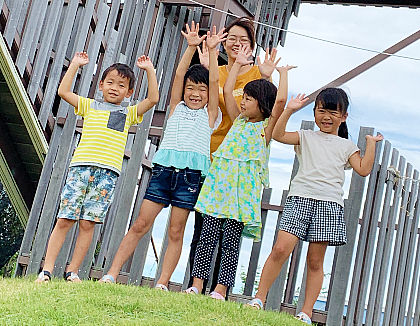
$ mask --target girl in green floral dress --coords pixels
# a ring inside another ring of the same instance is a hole
[[[236,60],[230,71],[223,90],[226,107],[233,125],[223,142],[213,154],[213,161],[196,204],[195,209],[205,215],[201,236],[197,248],[192,275],[194,279],[192,287],[187,289],[187,293],[201,293],[204,279],[208,279],[214,250],[219,238],[219,233],[223,231],[221,268],[218,277],[218,283],[215,289],[210,295],[216,299],[225,299],[227,286],[233,286],[238,262],[240,238],[242,234],[259,242],[261,235],[261,194],[262,186],[268,187],[268,170],[269,146],[273,129],[284,108],[287,98],[287,72],[294,66],[276,67],[280,74],[280,82],[278,90],[271,82],[261,79],[249,82],[243,89],[243,98],[239,108],[233,95],[234,85],[241,67],[250,63],[248,59],[252,52],[247,46],[241,46],[238,50]],[[275,67],[279,60],[272,63]]]

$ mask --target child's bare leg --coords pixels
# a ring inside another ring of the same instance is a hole
[[[55,261],[58,255],[65,240],[67,233],[74,224],[76,220],[72,220],[63,218],[59,218],[57,221],[49,240],[43,268],[46,271],[53,272]]]
[[[193,287],[197,288],[198,292],[198,293],[202,293],[201,292],[203,288],[204,283],[204,279],[200,279],[200,278],[194,277],[193,280],[192,288]]]
[[[275,244],[270,254],[265,263],[263,268],[259,285],[257,293],[255,297],[260,299],[264,303],[269,290],[271,286],[277,277],[281,270],[282,266],[293,250],[293,249],[298,241],[298,238],[294,235],[284,231],[280,230]]]
[[[79,233],[77,238],[73,255],[72,259],[66,271],[69,272],[73,272],[77,274],[80,266],[83,261],[86,254],[91,244],[92,238],[94,232],[95,222],[86,220],[79,220]]]
[[[173,206],[171,210],[170,224],[169,229],[168,246],[164,258],[161,274],[157,284],[162,284],[167,286],[170,279],[176,267],[179,260],[182,249],[183,239],[186,222],[190,212],[190,210],[178,207]]]
[[[144,199],[140,209],[139,215],[137,219],[131,227],[123,239],[120,245],[113,261],[110,269],[107,274],[113,276],[115,281],[123,265],[133,253],[139,241],[150,229],[156,217],[163,208],[165,206],[162,204],[153,202],[149,200]]]
[[[305,294],[305,299],[304,304],[301,311],[305,313],[311,318],[312,314],[313,307],[318,297],[321,290],[324,276],[323,270],[323,266],[324,258],[328,242],[315,242],[309,244],[307,255],[307,276]]]

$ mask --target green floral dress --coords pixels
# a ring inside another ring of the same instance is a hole
[[[244,223],[243,236],[251,238],[259,242],[261,238],[261,194],[262,186],[268,187],[268,163],[270,147],[266,145],[266,141],[264,129],[268,123],[268,119],[255,123],[247,122],[247,118],[239,115],[221,145],[213,154],[214,159],[199,195],[195,208],[198,212],[218,218],[230,218]]]

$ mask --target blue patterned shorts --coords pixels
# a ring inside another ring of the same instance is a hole
[[[306,198],[297,196],[292,196],[287,198],[279,225],[279,229],[292,234],[304,241],[311,242],[327,242],[331,246],[338,246],[346,244],[347,240],[346,235],[346,227],[344,219],[344,210],[342,206],[335,202],[318,200],[310,198]]]
[[[103,222],[113,198],[115,186],[118,179],[118,174],[111,170],[94,166],[72,166],[69,170],[65,184],[62,190],[59,210],[57,218],[62,218],[74,220],[84,219],[98,223],[103,223]]]

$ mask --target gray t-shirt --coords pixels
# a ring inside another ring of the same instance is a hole
[[[351,168],[348,161],[351,155],[360,150],[353,142],[335,135],[325,133],[321,131],[301,130],[299,132],[300,145],[295,145],[295,150],[299,163],[299,169],[296,176],[291,182],[290,189],[288,196],[297,196],[326,201],[332,201],[344,206],[343,195],[344,192],[342,188],[345,178],[345,169]]]

